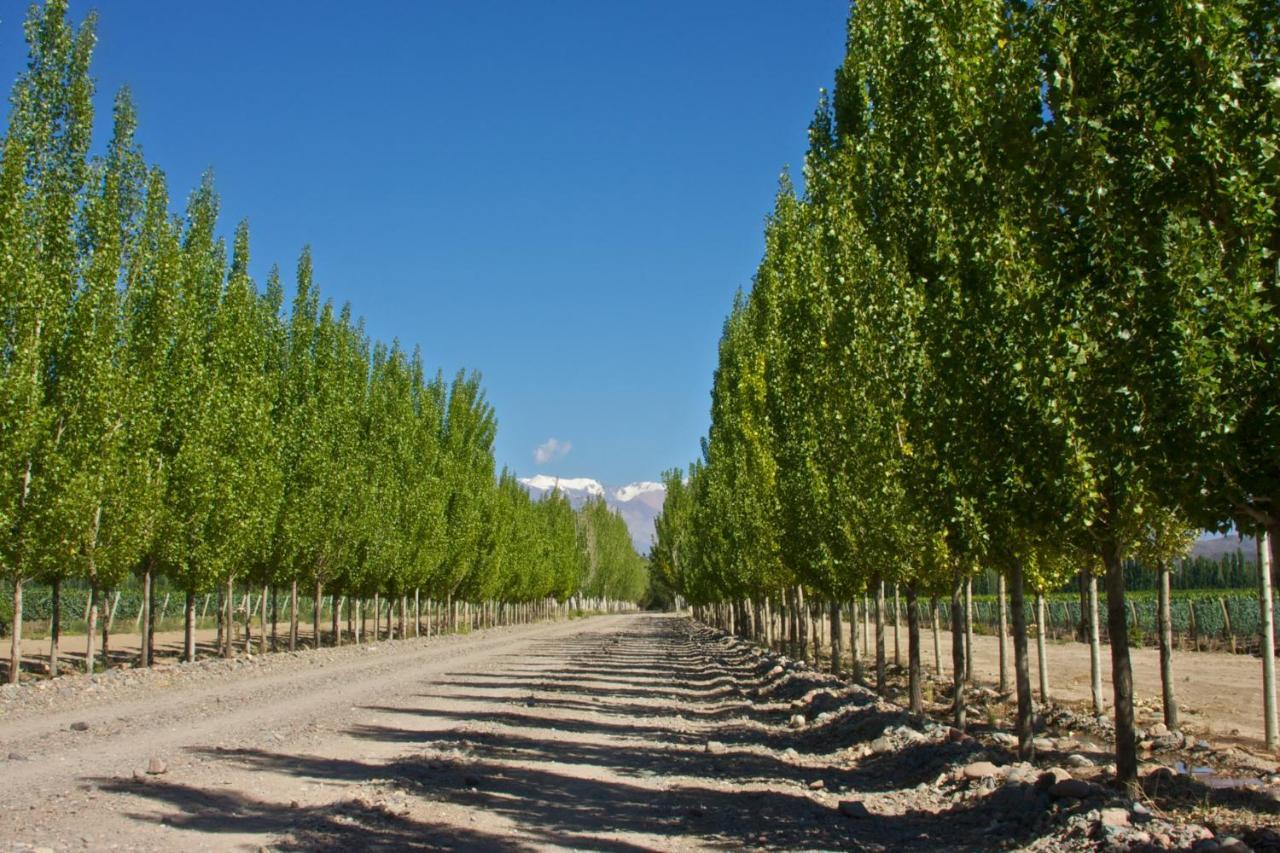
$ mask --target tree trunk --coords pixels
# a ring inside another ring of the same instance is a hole
[[[148,659],[153,666],[156,660],[155,649],[156,627],[158,619],[162,619],[167,608],[169,594],[167,591],[158,616],[155,602],[157,591],[157,584],[153,581],[151,589],[150,604],[148,619],[149,624],[147,638],[147,651]]]
[[[886,672],[885,623],[884,619],[885,601],[885,588],[882,580],[875,579],[875,634],[876,656],[875,664],[876,672],[876,691],[883,695],[887,689]]]
[[[108,612],[106,605],[107,598],[103,596],[100,606],[103,610],[102,617],[102,641],[101,650],[102,668],[105,673],[110,668],[109,651],[109,640],[115,609],[115,604],[120,599],[117,591],[112,605]]]
[[[1090,574],[1087,580],[1086,594],[1088,607],[1087,616],[1090,652],[1092,702],[1095,715],[1101,715],[1105,712],[1103,696],[1100,633],[1097,581],[1096,576]]]
[[[231,658],[234,653],[234,643],[233,639],[235,631],[234,595],[234,577],[229,577],[226,583],[223,605],[223,619],[224,627],[222,657]]]
[[[152,574],[149,560],[143,573],[142,596],[141,606],[142,610],[139,622],[141,631],[140,638],[139,665],[144,668],[151,666],[149,636],[151,632],[150,625],[150,613],[152,606]]]
[[[1008,627],[1008,616],[1006,579],[1003,573],[998,573],[997,578],[998,616],[999,687],[999,692],[1003,695],[1008,695],[1007,639]]]
[[[1109,636],[1111,653],[1114,700],[1117,782],[1131,793],[1137,789],[1137,758],[1134,725],[1133,684],[1126,617],[1125,580],[1118,543],[1109,540],[1102,548],[1102,556],[1106,570],[1106,584]]]
[[[1158,562],[1158,612],[1163,713],[1165,725],[1171,730],[1178,729],[1178,710],[1176,704],[1172,662],[1173,650],[1172,626],[1170,592],[1170,573],[1168,563],[1162,560]],[[1091,605],[1094,609],[1096,624],[1096,581],[1094,579]],[[1095,706],[1100,705],[1100,674]],[[1096,713],[1102,714],[1101,707],[1095,707]],[[1091,651],[1094,642],[1091,637]]]
[[[841,660],[843,652],[841,610],[839,603],[833,600],[829,605],[831,628],[830,636],[831,650],[831,672],[838,676],[842,674]]]
[[[921,671],[920,629],[917,602],[917,590],[915,582],[907,583],[907,599],[909,678],[909,711],[919,716],[923,714],[923,701]]]
[[[62,604],[61,589],[62,578],[54,578],[52,583],[50,637],[49,676],[58,677],[60,668],[60,645]]]
[[[965,683],[967,679],[965,647],[963,602],[964,580],[961,570],[958,566],[953,569],[950,606],[952,641],[953,692],[951,713],[954,728],[964,731],[966,724]]]
[[[95,644],[97,629],[98,605],[98,592],[96,583],[91,581],[88,603],[86,634],[86,650],[84,668],[86,673],[93,673],[95,668],[96,649]]]
[[[939,611],[940,607],[938,597],[935,595],[931,597],[930,605],[932,634],[935,663],[935,671],[938,676],[942,676],[943,672],[941,656],[940,622]]]
[[[808,629],[806,604],[802,587],[796,586],[796,616],[798,624],[798,633],[800,645],[799,658],[808,661]]]
[[[322,637],[321,629],[322,595],[322,583],[317,579],[314,583],[313,614],[313,620],[314,648],[320,649]]]
[[[195,594],[193,590],[187,590],[184,611],[184,659],[188,662],[194,662],[196,653],[195,632]]]
[[[1049,704],[1049,685],[1047,669],[1045,641],[1045,599],[1042,592],[1036,591],[1034,595],[1034,599],[1036,610],[1036,632],[1039,687],[1041,704],[1045,706]]]
[[[964,591],[965,604],[964,608],[965,642],[965,678],[967,682],[972,683],[974,678],[973,651],[973,612],[972,589],[972,577],[966,577]]]
[[[857,596],[851,598],[849,603],[850,611],[850,646],[852,662],[852,677],[857,682],[863,681],[864,677],[862,658],[859,648],[858,641],[859,610]],[[865,648],[861,651],[865,653]]]
[[[1273,562],[1277,548],[1275,538],[1280,529],[1280,525],[1272,525],[1258,539],[1259,590],[1262,642],[1264,717],[1265,740],[1268,750],[1274,752],[1277,747],[1277,710],[1276,701],[1274,612],[1272,586]]]
[[[19,683],[21,668],[21,647],[23,608],[23,581],[20,577],[14,579],[13,606],[13,623],[11,633],[11,651],[8,678],[8,683],[13,684]]]
[[[380,594],[375,593],[373,599],[373,622],[374,626],[373,639],[375,643],[380,640],[381,620],[381,603]]]
[[[415,587],[414,596],[414,637],[417,638],[421,637],[421,630],[422,626],[421,619],[421,613],[420,590]]]
[[[340,627],[340,612],[345,598],[334,596],[331,608],[331,622],[332,644],[335,647],[340,647],[342,643],[342,639]]]
[[[293,652],[297,650],[299,629],[298,608],[297,580],[293,579],[291,583],[290,604],[289,651]]]
[[[278,603],[277,605],[278,593],[273,584],[270,591],[271,605],[271,651],[274,652],[278,651],[278,631],[277,627],[278,619]]]
[[[1012,613],[1013,660],[1014,664],[1016,703],[1016,731],[1019,741],[1018,752],[1020,759],[1028,761],[1035,759],[1032,727],[1034,711],[1029,670],[1027,633],[1022,564],[1020,558],[1014,557],[1009,562],[1009,581],[1010,609]]]
[[[899,584],[894,583],[893,588],[893,628],[894,650],[894,661],[895,667],[901,668],[900,645],[900,605]]]
[[[262,591],[262,595],[260,609],[260,628],[259,651],[261,655],[267,653],[267,622],[268,616],[267,612],[269,591],[268,585],[264,584]]]

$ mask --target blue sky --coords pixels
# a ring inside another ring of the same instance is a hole
[[[254,273],[260,282],[273,261],[291,276],[301,246],[312,244],[321,291],[339,303],[350,300],[375,337],[421,344],[429,365],[480,369],[499,418],[497,458],[523,475],[591,476],[613,485],[649,478],[695,457],[708,421],[709,391],[719,333],[735,289],[747,286],[762,251],[762,226],[784,165],[798,172],[819,87],[828,86],[842,55],[846,0],[651,2],[260,2],[177,3],[152,0],[92,4],[71,0],[74,17],[99,7],[99,141],[105,139],[111,94],[124,83],[135,92],[145,155],[168,173],[175,204],[180,204],[206,168],[214,168],[227,232],[241,217],[250,219]],[[8,86],[24,65],[20,2],[0,5],[0,72]]]

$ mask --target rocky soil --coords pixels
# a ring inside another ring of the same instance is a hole
[[[933,719],[916,719],[872,692],[676,617],[640,614],[487,631],[475,634],[109,673],[0,690],[0,849],[513,849],[864,849],[1112,849],[1279,850],[1274,765],[1250,753],[1152,728],[1144,733],[1144,795],[1135,803],[1107,785],[1106,724],[1069,709],[1050,709],[1043,720],[1036,765],[1016,762],[1003,723],[1000,696],[976,690],[969,735]]]

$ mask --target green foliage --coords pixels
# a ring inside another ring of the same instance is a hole
[[[534,502],[511,474],[494,472],[495,415],[476,373],[427,378],[421,353],[370,340],[348,305],[338,309],[321,299],[308,249],[298,261],[295,293],[286,318],[284,288],[274,268],[263,290],[249,277],[249,226],[237,225],[229,248],[219,231],[219,199],[209,174],[191,195],[181,218],[171,216],[165,175],[148,165],[134,139],[137,117],[127,90],[116,97],[112,135],[102,157],[89,158],[94,88],[89,74],[95,19],[73,28],[63,0],[32,7],[25,26],[31,61],[14,89],[0,157],[0,580],[67,580],[67,589],[122,589],[136,571],[185,593],[205,592],[239,580],[253,585],[318,584],[329,594],[402,596],[416,589],[435,599],[526,601],[586,596],[638,600],[647,588],[647,564],[631,549],[622,520],[593,504],[577,514],[561,495]]]

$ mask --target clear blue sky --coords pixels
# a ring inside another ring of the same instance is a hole
[[[695,457],[708,421],[709,391],[720,329],[736,287],[747,287],[762,250],[762,226],[784,165],[798,173],[818,88],[829,85],[842,56],[847,0],[647,2],[270,2],[239,0],[200,4],[153,0],[89,3],[71,0],[75,19],[98,7],[99,141],[105,139],[112,92],[125,83],[135,92],[145,155],[168,173],[175,204],[181,204],[207,167],[214,168],[226,230],[248,217],[258,281],[276,260],[290,277],[301,246],[312,244],[321,291],[340,303],[349,299],[375,337],[421,344],[429,366],[480,369],[499,418],[497,458],[523,475],[591,476],[613,485],[649,478]],[[25,2],[0,5],[0,70],[7,88],[26,62],[20,24]],[[552,437],[570,450],[538,465],[534,450]]]

